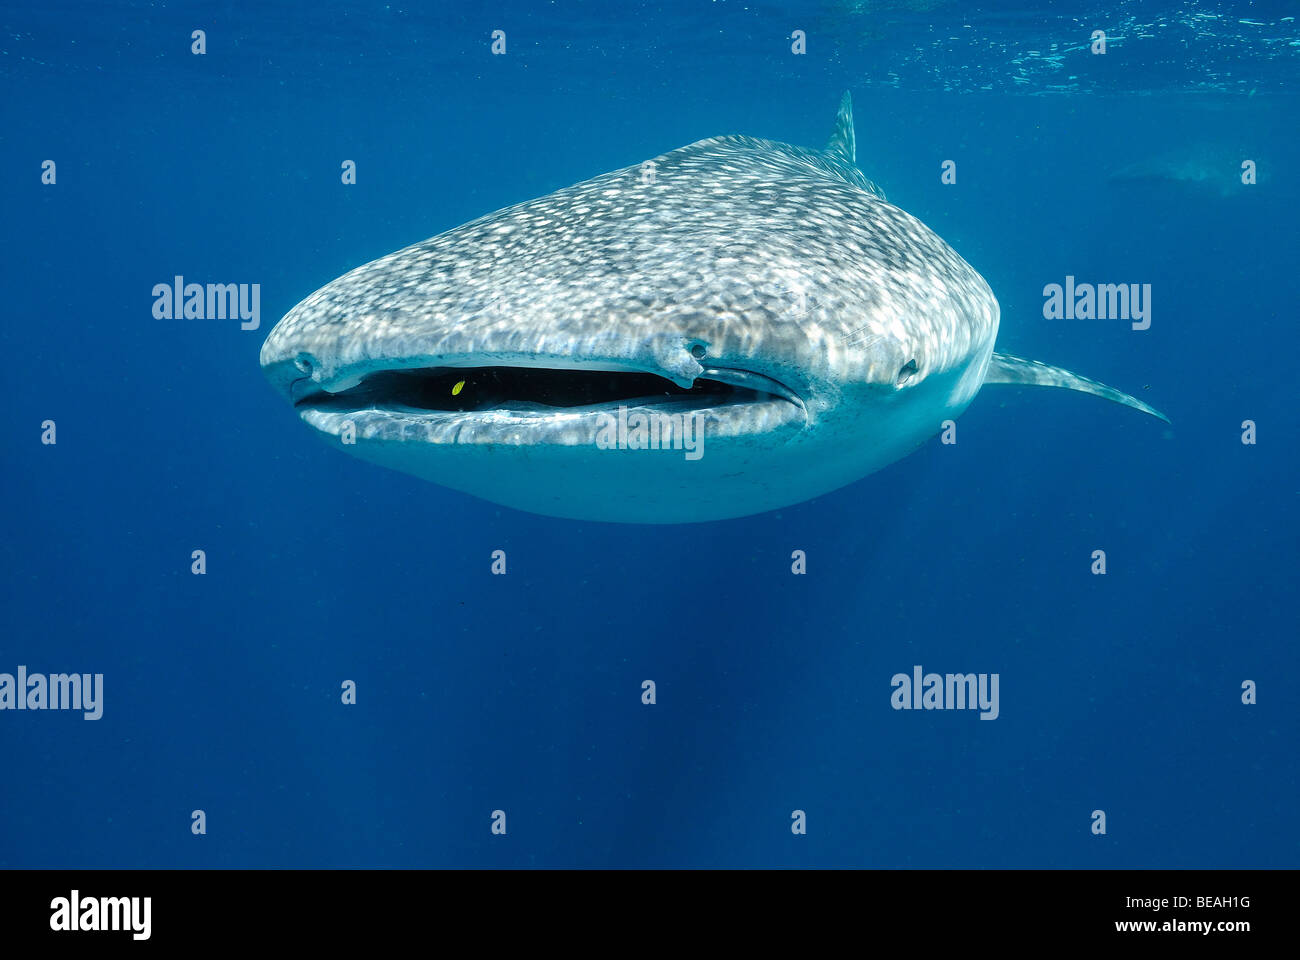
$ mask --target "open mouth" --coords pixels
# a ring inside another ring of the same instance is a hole
[[[373,372],[357,384],[339,392],[301,391],[294,406],[324,412],[383,410],[419,415],[498,413],[528,415],[563,413],[600,412],[620,406],[662,408],[675,412],[777,402],[793,404],[803,411],[803,401],[792,390],[775,380],[747,371],[707,367],[688,389],[653,373],[638,371],[585,370],[511,366],[392,369]]]

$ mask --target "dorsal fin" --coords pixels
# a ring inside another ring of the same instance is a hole
[[[846,90],[842,96],[833,134],[826,146],[825,153],[837,155],[851,164],[856,162],[856,142],[852,112],[852,104],[850,92]]]
[[[995,353],[991,356],[984,383],[1009,383],[1058,387],[1090,394],[1130,407],[1158,418],[1169,424],[1168,417],[1144,403],[1113,388],[1063,369],[1035,361]]]

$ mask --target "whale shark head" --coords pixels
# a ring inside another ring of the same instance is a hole
[[[499,503],[553,516],[632,522],[687,522],[745,515],[796,503],[852,482],[907,454],[963,410],[995,368],[1003,381],[1018,379],[1014,367],[993,355],[1000,309],[986,282],[936,234],[893,204],[857,169],[850,101],[846,93],[828,148],[815,150],[740,136],[711,138],[494,213],[359,267],[304,299],[273,328],[260,352],[264,372],[308,426],[346,453]],[[1057,384],[1098,392],[1110,388],[1058,379]],[[1048,382],[1040,366],[1020,382]]]

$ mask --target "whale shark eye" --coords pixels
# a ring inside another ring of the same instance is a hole
[[[910,359],[899,371],[896,380],[896,386],[901,387],[911,380],[918,370],[918,365],[916,359]]]
[[[701,360],[706,356],[707,350],[704,344],[700,343],[695,343],[690,349],[692,356],[697,360]]]
[[[295,364],[299,371],[306,375],[310,376],[313,369],[313,358],[307,354],[300,354],[295,360]]]

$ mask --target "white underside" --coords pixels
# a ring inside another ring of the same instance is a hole
[[[955,374],[925,379],[913,389],[857,387],[808,419],[800,408],[781,400],[702,410],[703,440],[694,456],[683,444],[666,449],[600,448],[598,412],[614,415],[616,409],[563,411],[534,410],[452,413],[406,410],[302,410],[303,419],[333,445],[356,457],[503,505],[538,514],[575,519],[635,523],[686,523],[740,517],[792,505],[849,484],[903,457],[942,429],[943,420],[957,416],[970,400],[969,376]],[[343,442],[349,420],[355,429],[355,443]]]

